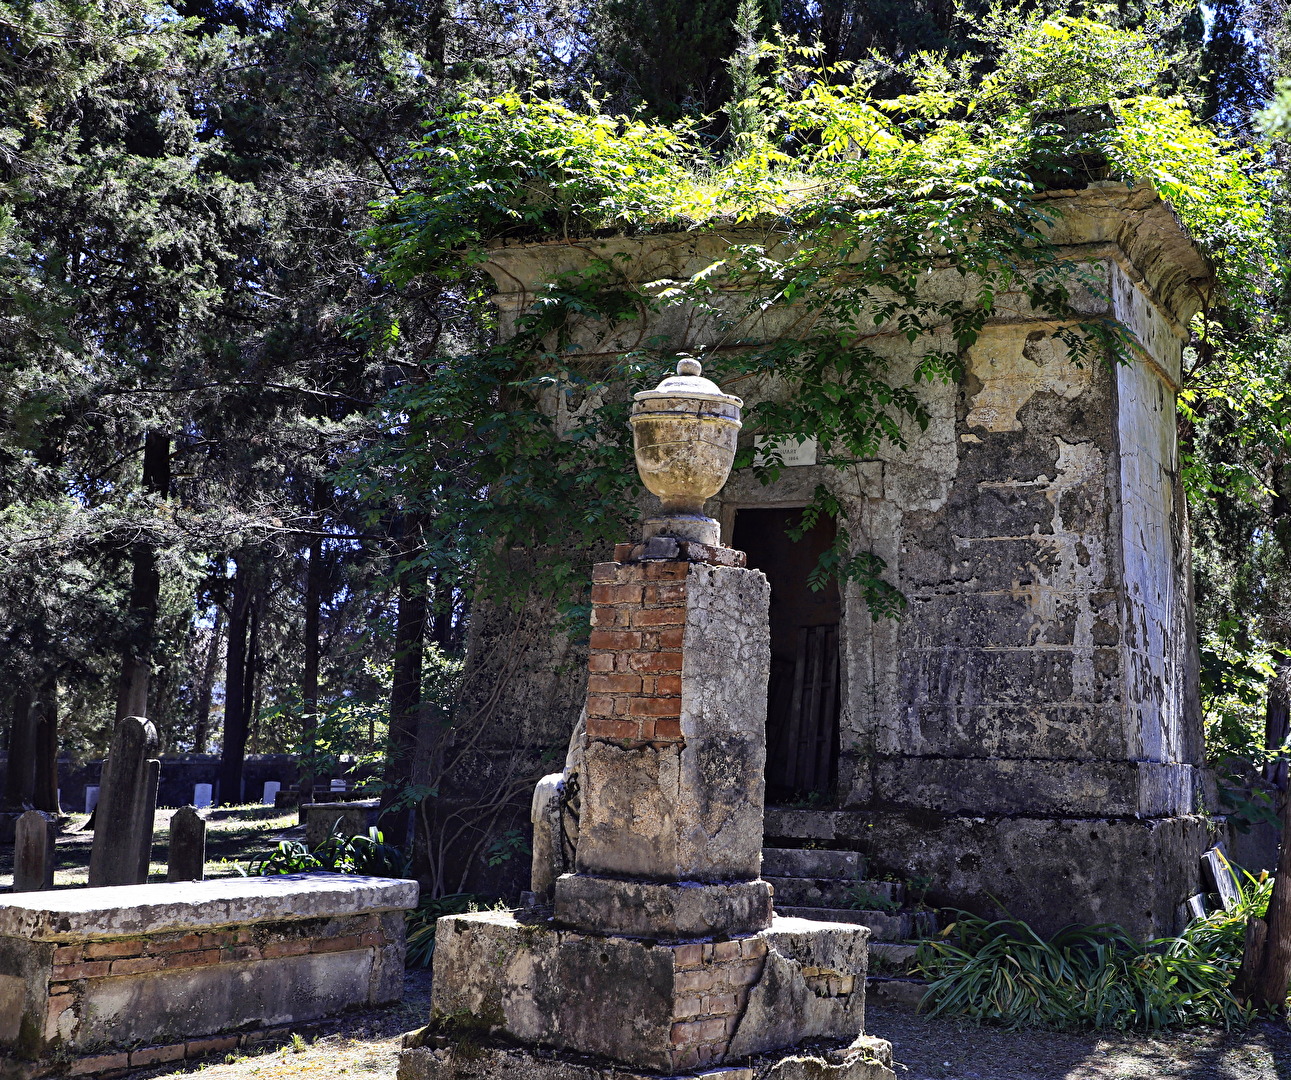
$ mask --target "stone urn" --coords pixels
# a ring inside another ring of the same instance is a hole
[[[720,545],[720,523],[704,514],[704,503],[723,488],[733,463],[741,420],[742,399],[725,393],[709,379],[702,377],[700,362],[686,357],[677,363],[676,374],[665,378],[655,389],[636,393],[630,422],[633,430],[635,459],[642,480],[647,489],[661,500],[663,516],[646,520],[643,530],[644,540],[659,535],[716,546]]]

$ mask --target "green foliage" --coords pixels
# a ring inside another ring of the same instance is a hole
[[[1241,961],[1247,918],[1264,915],[1272,885],[1271,879],[1245,876],[1239,908],[1193,921],[1179,936],[1139,943],[1115,925],[1070,926],[1045,939],[1022,921],[1009,918],[992,922],[962,911],[937,939],[919,945],[917,970],[932,981],[924,1005],[933,1016],[956,1016],[1010,1027],[1036,1026],[1060,1029],[1152,1030],[1200,1024],[1241,1026],[1253,1015],[1230,995],[1229,987]]]
[[[904,448],[930,422],[918,386],[959,377],[964,355],[1007,292],[1047,315],[1075,363],[1131,359],[1122,327],[1075,311],[1070,290],[1078,284],[1098,293],[1101,284],[1057,258],[1049,238],[1054,212],[1035,195],[1043,183],[1072,184],[1091,160],[1127,181],[1148,180],[1165,190],[1232,282],[1263,265],[1263,210],[1249,155],[1209,134],[1178,101],[1152,95],[1167,63],[1140,31],[1115,29],[1090,18],[994,14],[981,32],[996,60],[984,74],[973,63],[920,53],[904,67],[915,92],[884,100],[820,67],[818,50],[747,40],[735,62],[742,84],[761,88],[731,105],[738,153],[722,156],[705,143],[691,120],[665,124],[523,94],[468,101],[442,112],[408,156],[419,182],[379,207],[371,239],[385,277],[398,285],[426,277],[464,283],[500,240],[584,237],[602,230],[719,232],[732,240],[722,258],[683,279],[644,279],[630,261],[612,255],[547,283],[507,344],[426,360],[423,381],[390,403],[399,419],[397,454],[368,468],[383,475],[414,474],[444,509],[445,553],[482,536],[497,550],[525,547],[544,565],[525,567],[526,581],[556,590],[578,579],[568,552],[613,539],[634,486],[624,431],[623,386],[648,385],[679,356],[695,353],[723,386],[764,388],[746,414],[746,435],[818,441],[821,463],[851,469],[886,445]],[[884,580],[884,563],[848,534],[845,524],[820,570],[860,584],[876,617],[900,612],[901,595]],[[697,330],[624,348],[615,343],[647,315],[685,305]],[[735,462],[770,483],[783,467],[775,448],[756,461],[750,439]],[[965,285],[960,295],[934,294],[922,286],[933,264],[956,271]],[[1063,109],[1110,108],[1113,122],[1076,131]],[[771,316],[795,327],[770,348],[748,346]],[[837,512],[822,486],[812,512]],[[552,508],[568,506],[578,512],[553,523]],[[489,580],[507,576],[495,561]]]
[[[268,876],[319,871],[382,877],[402,878],[409,876],[407,858],[398,846],[385,843],[382,834],[373,826],[367,835],[346,836],[337,829],[317,848],[312,851],[301,841],[281,841],[275,851],[264,859],[252,863],[248,870],[249,876]]]
[[[853,910],[891,912],[900,911],[901,903],[871,892],[862,884],[858,884],[849,887],[845,892],[847,906]]]
[[[433,959],[437,921],[442,916],[479,910],[481,898],[469,893],[455,893],[432,899],[422,900],[418,907],[406,913],[406,944],[405,967],[429,967]]]

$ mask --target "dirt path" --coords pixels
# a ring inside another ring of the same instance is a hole
[[[905,1080],[1170,1080],[1291,1080],[1291,1033],[1285,1025],[1259,1024],[1246,1031],[1227,1034],[1204,1029],[1158,1036],[1102,1034],[1074,1035],[1036,1031],[1010,1032],[941,1020],[929,1020],[910,1009],[892,1006],[867,1007],[867,1031],[893,1042],[895,1059],[907,1068],[897,1074]]]
[[[1073,1035],[1037,1031],[1011,1032],[928,1019],[900,1006],[874,1006],[867,1009],[867,1030],[894,1043],[898,1080],[1291,1080],[1291,1031],[1284,1025],[1260,1024],[1245,1032],[1229,1034],[1202,1030],[1161,1036]],[[178,1070],[166,1068],[134,1074],[139,1077],[178,1077],[201,1068],[203,1080],[293,1080],[297,1078],[360,1077],[394,1080],[401,1033],[423,1024],[428,1011],[430,979],[427,972],[409,972],[402,1006],[348,1017],[287,1047]]]

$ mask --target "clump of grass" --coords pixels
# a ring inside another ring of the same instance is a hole
[[[1066,1030],[1151,1030],[1190,1025],[1244,1026],[1254,1012],[1234,999],[1229,989],[1241,961],[1246,923],[1250,916],[1263,916],[1272,884],[1270,878],[1245,876],[1239,905],[1231,912],[1218,912],[1192,922],[1180,935],[1140,943],[1116,925],[1068,926],[1047,939],[1019,919],[990,921],[962,911],[937,939],[921,943],[916,961],[917,972],[932,981],[922,1007],[933,1016],[958,1016],[1012,1028],[1035,1026]]]

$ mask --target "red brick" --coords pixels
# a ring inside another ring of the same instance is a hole
[[[590,637],[590,648],[595,649],[623,650],[638,649],[641,645],[641,634],[635,631],[609,630],[592,630]]]
[[[645,564],[645,577],[647,581],[685,581],[689,571],[689,564],[685,562],[650,562]]]
[[[52,961],[53,965],[61,965],[77,963],[82,959],[83,951],[83,946],[77,945],[57,947],[54,951]]]
[[[130,1065],[136,1067],[179,1060],[185,1056],[185,1043],[179,1043],[162,1046],[149,1047],[132,1051],[130,1055]]]
[[[160,939],[153,939],[147,943],[147,955],[167,955],[175,953],[192,951],[201,947],[201,935],[194,933]]]
[[[616,739],[635,739],[640,737],[640,724],[636,721],[607,719],[589,716],[587,723],[587,734],[589,738]]]
[[[632,611],[631,623],[633,627],[682,626],[686,623],[687,611],[686,607],[656,607]]]
[[[699,1029],[699,1036],[698,1041],[706,1043],[724,1039],[726,1035],[726,1024],[724,1018],[717,1017],[712,1019],[701,1021],[696,1025]]]
[[[591,626],[595,629],[610,629],[620,625],[620,619],[626,612],[609,606],[599,605],[593,608],[591,615]]]
[[[682,1022],[673,1023],[671,1027],[670,1040],[673,1046],[693,1046],[703,1041],[700,1035],[701,1022]]]
[[[654,680],[654,691],[661,695],[669,695],[680,696],[682,688],[681,675],[658,675]]]
[[[617,699],[612,696],[604,695],[589,695],[586,702],[589,718],[596,717],[614,717]]]
[[[680,739],[682,735],[680,720],[671,718],[657,718],[654,722],[653,738],[658,740],[669,739]]]
[[[670,627],[661,629],[652,636],[652,645],[660,649],[668,650],[682,649],[684,642],[685,627]]]
[[[620,674],[594,674],[589,676],[588,687],[589,693],[641,693],[642,685],[640,676],[633,674]]]
[[[659,652],[657,653],[637,653],[632,655],[630,662],[633,670],[645,673],[655,673],[662,672],[667,673],[678,672],[682,671],[682,652]]]
[[[58,1022],[63,1013],[76,1005],[76,998],[70,994],[63,994],[48,999],[45,1024],[45,1039],[48,1043],[58,1038]]]
[[[106,976],[109,972],[110,966],[110,961],[95,961],[75,964],[53,966],[51,973],[51,981],[62,981]]]
[[[703,997],[702,1002],[702,1013],[708,1015],[726,1015],[733,1014],[739,1005],[735,994],[716,994]]]
[[[681,603],[685,602],[687,595],[687,587],[685,582],[647,585],[643,593],[643,602],[648,605]]]
[[[201,934],[201,948],[216,948],[233,944],[234,940],[234,936],[230,933],[226,932],[214,932]]]
[[[266,959],[289,956],[302,955],[311,951],[311,942],[307,940],[290,940],[276,942],[264,945],[261,950],[262,956]]]
[[[318,939],[313,942],[312,952],[321,953],[356,949],[361,947],[361,939],[359,935],[348,935],[337,937]]]
[[[385,939],[382,933],[378,931],[370,931],[363,934],[361,938],[361,944],[366,947],[382,947],[385,943]]]
[[[702,1011],[702,999],[698,996],[689,996],[677,1000],[674,1006],[674,1020],[686,1020],[701,1015]]]
[[[592,589],[592,603],[598,605],[640,604],[643,596],[643,586],[638,584],[595,584]]]
[[[699,1066],[699,1056],[696,1049],[688,1047],[675,1049],[671,1054],[673,1071],[682,1072],[691,1070]]]
[[[710,991],[715,981],[711,970],[704,968],[681,971],[674,974],[674,992],[679,994]]]
[[[66,1075],[73,1076],[88,1075],[105,1072],[112,1070],[129,1068],[129,1056],[126,1052],[117,1054],[99,1055],[81,1058],[70,1063]]]
[[[216,1053],[225,1053],[238,1048],[239,1042],[238,1036],[218,1036],[188,1041],[185,1048],[185,1056],[192,1057]]]
[[[594,584],[614,584],[617,580],[618,563],[613,562],[594,563],[592,570],[592,580]]]
[[[85,948],[86,958],[93,960],[109,958],[137,957],[143,954],[145,947],[145,942],[138,939],[130,939],[104,942],[96,942],[87,944]]]
[[[625,542],[615,544],[614,554],[616,561],[620,564],[632,558],[633,553],[637,545],[632,542]]]
[[[630,698],[628,712],[630,716],[680,717],[681,697],[659,697],[645,698]]]
[[[716,961],[726,961],[739,959],[742,955],[741,944],[739,940],[728,940],[714,943],[713,955]]]
[[[224,952],[223,959],[228,962],[249,961],[257,961],[262,959],[261,950],[255,946],[251,945],[239,944]]]
[[[164,958],[156,957],[134,957],[120,959],[112,961],[110,974],[115,975],[126,975],[161,970],[165,963]]]
[[[700,966],[702,962],[702,944],[690,944],[674,948],[674,969],[681,969]]]
[[[208,949],[169,954],[161,959],[165,969],[176,969],[208,966],[220,963],[224,955],[221,949]]]
[[[592,654],[589,658],[588,670],[592,673],[598,673],[613,672],[615,665],[615,655],[611,653],[601,653],[597,654]]]

